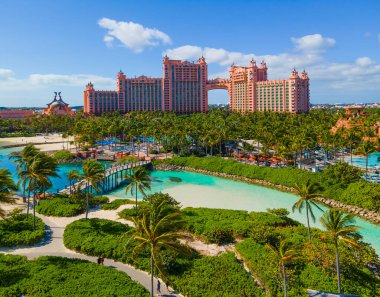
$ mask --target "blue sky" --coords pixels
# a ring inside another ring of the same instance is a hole
[[[209,77],[226,76],[230,63],[244,65],[252,58],[266,61],[269,68],[269,79],[286,79],[294,65],[299,70],[307,69],[311,80],[311,103],[380,101],[380,1],[345,1],[335,0],[301,1],[295,0],[261,1],[225,0],[211,1],[86,1],[34,1],[0,0],[0,106],[42,106],[50,100],[54,91],[60,91],[71,105],[81,105],[83,101],[83,89],[90,79],[97,89],[115,89],[115,74],[121,69],[129,76],[147,75],[161,77],[162,56],[166,53],[172,58],[195,60],[203,53],[209,63]],[[209,103],[226,103],[228,98],[225,90],[209,91]]]

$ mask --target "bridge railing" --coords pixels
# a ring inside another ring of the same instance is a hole
[[[139,166],[147,165],[148,164],[152,162],[148,161],[144,160],[146,161],[141,161],[134,163],[129,163],[119,164],[115,166],[109,167],[111,168],[106,169],[103,180],[101,182],[105,180],[112,175],[120,172],[125,170],[129,170]],[[78,188],[78,186],[81,191],[87,189],[87,187],[90,187],[87,180],[83,179],[82,180],[75,183],[75,184],[71,185],[71,189],[76,189]],[[65,186],[65,188],[61,190],[57,191],[57,193],[70,193],[70,186]]]

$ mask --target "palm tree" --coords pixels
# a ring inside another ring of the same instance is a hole
[[[70,195],[72,192],[72,190],[73,180],[77,179],[75,180],[77,180],[81,178],[81,174],[76,170],[72,170],[66,175],[69,180],[70,188]]]
[[[86,200],[86,214],[85,218],[87,219],[88,218],[89,206],[89,189],[91,185],[95,191],[99,193],[99,190],[97,186],[97,183],[101,181],[104,178],[105,174],[105,170],[102,164],[97,161],[94,159],[88,159],[90,160],[86,160],[83,164],[83,175],[82,177],[87,181]]]
[[[153,292],[154,268],[157,268],[161,275],[164,275],[158,257],[159,252],[162,248],[180,251],[186,250],[179,242],[178,239],[183,238],[183,235],[178,233],[184,222],[182,218],[182,214],[179,210],[179,207],[172,207],[168,205],[167,201],[162,200],[157,203],[149,202],[145,206],[141,216],[133,218],[133,220],[135,227],[132,232],[134,232],[130,240],[127,244],[128,245],[132,239],[138,242],[132,253],[135,253],[148,247],[150,252],[151,272],[151,296],[153,296]]]
[[[372,141],[366,140],[364,141],[363,141],[358,149],[358,151],[366,157],[366,171],[365,178],[367,182],[368,176],[368,160],[369,154],[370,154],[376,151],[376,149],[375,145]]]
[[[279,260],[279,263],[281,268],[281,272],[283,279],[283,285],[284,297],[288,296],[287,295],[287,278],[285,266],[288,263],[295,259],[298,255],[296,249],[292,248],[291,244],[285,240],[281,240],[281,241],[278,246],[272,246],[271,244],[267,243],[265,246],[275,254],[277,259]]]
[[[22,185],[23,191],[23,196],[25,200],[25,193],[28,180],[24,178],[21,178],[21,172],[28,166],[29,166],[33,159],[35,155],[37,155],[40,151],[34,145],[30,144],[28,144],[28,145],[24,147],[21,153],[16,152],[10,154],[9,158],[15,160],[12,162],[16,163],[17,175],[18,173],[19,178],[17,184],[18,186]],[[27,215],[29,214],[30,202],[30,190],[28,191],[27,208]]]
[[[33,191],[33,226],[35,229],[35,210],[36,200],[37,194],[44,194],[45,192],[52,184],[49,177],[58,177],[57,172],[57,162],[52,157],[48,156],[44,153],[39,152],[26,164],[24,169],[19,173],[20,179],[28,183],[28,191]]]
[[[126,178],[130,180],[130,182],[127,186],[126,189],[126,193],[130,192],[132,196],[135,192],[135,198],[136,204],[135,203],[136,214],[137,212],[137,192],[139,191],[142,195],[146,196],[145,192],[146,190],[150,190],[150,185],[151,181],[150,176],[149,178],[150,172],[144,167],[140,166],[133,169],[131,174],[126,174]]]
[[[320,219],[321,223],[327,231],[328,235],[332,238],[335,246],[336,254],[336,263],[338,286],[338,294],[342,293],[341,292],[340,265],[338,243],[339,240],[346,244],[350,245],[354,247],[359,247],[360,245],[357,241],[362,237],[357,231],[361,228],[357,226],[352,224],[354,221],[354,216],[350,214],[346,214],[339,210],[334,208],[325,212],[324,214]]]
[[[11,174],[9,170],[5,169],[0,169],[0,202],[3,203],[14,203],[14,198],[11,197],[12,192],[17,190],[17,186],[15,185]],[[0,206],[0,218],[5,220],[6,216],[6,212]]]
[[[308,231],[308,235],[309,241],[311,241],[311,237],[309,217],[309,212],[314,223],[315,221],[315,217],[312,209],[312,205],[322,211],[322,209],[316,204],[315,199],[321,195],[322,188],[319,184],[311,182],[310,180],[307,180],[306,183],[300,185],[296,184],[294,188],[296,195],[300,196],[299,200],[293,205],[292,209],[293,213],[297,208],[300,213],[303,208],[306,208],[307,225]]]

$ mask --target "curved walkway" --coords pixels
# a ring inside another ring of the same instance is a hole
[[[47,235],[44,241],[38,244],[28,247],[0,248],[0,252],[11,254],[24,255],[29,259],[33,259],[42,256],[58,256],[70,258],[77,258],[97,263],[97,257],[84,255],[68,249],[63,245],[63,235],[65,227],[70,223],[74,221],[85,217],[84,214],[74,217],[63,218],[57,217],[49,217],[37,214],[44,222],[47,227]],[[139,283],[150,291],[150,274],[144,271],[137,269],[130,265],[119,262],[109,259],[105,259],[104,264],[105,265],[126,273],[135,281]],[[125,223],[129,223],[123,219],[119,219],[117,213],[124,208],[132,207],[132,205],[123,205],[116,210],[94,210],[89,213],[89,218],[96,218],[109,219]],[[161,280],[161,292],[163,292],[157,296],[183,297],[184,296],[174,291],[171,287],[169,291],[167,291],[163,281]],[[157,281],[156,277],[154,283],[156,290]]]

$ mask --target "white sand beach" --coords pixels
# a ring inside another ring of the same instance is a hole
[[[36,144],[37,149],[38,147],[42,151],[53,151],[70,148],[69,149],[75,148],[74,145],[70,145],[70,141],[74,140],[73,135],[68,138],[62,138],[62,134],[49,134],[47,135],[43,135],[28,137],[16,137],[0,138],[0,148],[3,146],[15,145],[19,145]]]

